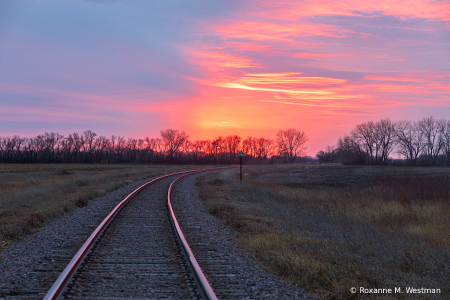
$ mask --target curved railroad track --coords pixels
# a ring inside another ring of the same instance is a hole
[[[221,169],[217,168],[183,172],[165,175],[150,181],[137,189],[116,206],[113,210],[94,231],[74,257],[43,299],[115,299],[122,298],[145,299],[217,299],[216,295],[206,279],[182,233],[172,209],[170,198],[170,192],[175,183],[183,177],[195,173]]]

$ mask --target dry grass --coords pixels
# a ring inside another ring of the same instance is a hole
[[[409,287],[439,288],[443,291],[436,299],[450,298],[450,185],[450,170],[446,168],[393,168],[296,165],[253,168],[247,170],[243,185],[239,184],[239,178],[235,171],[225,171],[201,177],[198,182],[203,200],[210,212],[236,231],[241,242],[262,265],[292,284],[316,292],[321,299],[346,299],[371,298],[371,295],[350,294],[350,287],[382,288]],[[433,296],[413,296],[404,294],[384,294],[382,299],[434,299]]]
[[[8,247],[42,225],[46,221],[62,216],[66,213],[87,205],[91,199],[105,195],[132,182],[165,174],[185,170],[198,169],[198,166],[131,165],[79,164],[62,165],[58,164],[26,164],[20,165],[0,164],[0,251],[4,248]]]

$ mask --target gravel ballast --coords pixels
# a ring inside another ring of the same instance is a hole
[[[0,299],[42,299],[45,294],[73,256],[96,227],[116,205],[135,189],[151,179],[146,179],[119,189],[105,196],[90,201],[88,206],[81,208],[47,224],[33,234],[6,250],[0,260]],[[289,285],[258,266],[255,260],[245,255],[243,251],[235,241],[234,233],[219,222],[219,220],[205,212],[203,205],[198,197],[198,191],[195,185],[195,174],[182,180],[176,185],[172,200],[176,215],[180,222],[181,226],[196,228],[199,232],[190,234],[201,236],[205,243],[209,243],[215,247],[215,252],[229,264],[233,273],[237,275],[237,279],[245,285],[251,299],[313,299],[304,296],[304,291]],[[190,216],[184,219],[182,215]]]
[[[91,200],[88,206],[79,209],[43,226],[39,231],[19,242],[11,248],[6,250],[0,261],[0,299],[42,299],[62,271],[93,231],[117,204],[133,191],[151,179],[146,179],[123,187],[105,196]]]

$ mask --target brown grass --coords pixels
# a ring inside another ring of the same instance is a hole
[[[321,299],[341,299],[378,298],[373,295],[350,294],[350,287],[382,288],[407,287],[441,288],[442,292],[436,299],[450,298],[450,190],[450,170],[445,168],[393,168],[296,165],[298,166],[279,166],[247,169],[243,185],[239,184],[239,178],[235,171],[225,171],[201,177],[198,182],[201,197],[210,212],[236,231],[241,242],[246,248],[262,265],[292,284],[315,292]],[[433,295],[412,297],[405,294],[384,294],[382,299],[434,299]]]
[[[198,166],[131,165],[79,164],[25,164],[21,165],[5,164],[0,164],[0,251],[31,233],[45,222],[63,215],[78,208],[88,205],[91,199],[105,195],[121,187],[140,180],[183,170],[198,169]]]

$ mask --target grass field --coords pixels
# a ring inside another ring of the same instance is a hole
[[[236,231],[238,238],[249,254],[255,257],[260,264],[292,284],[314,292],[323,299],[450,299],[450,168],[416,168],[325,165],[284,165],[246,169],[242,186],[235,170],[223,171],[200,177],[197,183],[201,197],[209,212]],[[350,287],[382,288],[402,287],[403,294],[351,294]],[[441,294],[406,295],[405,287],[441,289]]]
[[[141,165],[97,164],[0,164],[0,255],[2,249],[6,248],[41,226],[43,222],[59,217],[80,207],[86,206],[91,199],[105,195],[121,187],[136,181],[169,173],[193,169],[205,168],[197,166]]]

